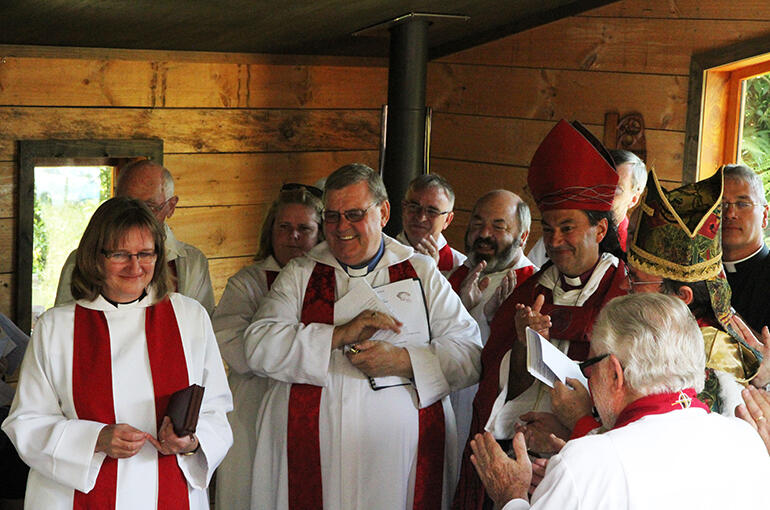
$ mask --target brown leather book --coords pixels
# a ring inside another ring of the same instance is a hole
[[[195,432],[198,422],[200,409],[205,388],[197,384],[193,384],[178,391],[171,395],[165,414],[170,417],[176,435],[181,437],[193,434]]]

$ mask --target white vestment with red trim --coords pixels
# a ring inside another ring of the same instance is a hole
[[[72,510],[75,489],[87,493],[93,488],[105,457],[105,453],[94,453],[97,438],[105,423],[78,419],[75,409],[72,378],[75,302],[51,309],[40,317],[23,361],[16,397],[3,429],[11,438],[24,461],[31,467],[24,506],[31,509]],[[200,450],[192,456],[177,455],[176,460],[186,480],[191,510],[208,509],[207,487],[211,477],[232,443],[232,436],[226,415],[232,408],[232,401],[220,355],[207,312],[198,302],[174,292],[170,297],[182,342],[189,381],[206,387],[196,434],[200,442]],[[80,300],[77,304],[84,308],[103,312],[109,330],[112,365],[112,390],[116,422],[127,424],[157,437],[154,388],[145,334],[145,312],[153,297],[149,295],[139,301],[116,307],[101,297],[92,302]],[[156,509],[158,480],[157,451],[148,441],[134,457],[118,460],[116,500],[115,509]]]
[[[253,324],[245,331],[246,357],[255,373],[271,378],[257,420],[257,448],[253,474],[252,509],[286,510],[288,506],[287,435],[288,409],[292,383],[308,384],[322,387],[319,422],[319,436],[324,508],[328,510],[410,510],[412,506],[418,439],[418,410],[440,400],[444,408],[445,436],[442,508],[448,508],[454,490],[456,466],[456,433],[453,414],[448,396],[450,392],[477,382],[479,376],[481,343],[477,326],[432,260],[386,236],[384,254],[373,270],[363,278],[374,287],[390,283],[389,267],[408,259],[423,284],[433,342],[425,347],[407,347],[415,375],[413,384],[373,391],[365,375],[352,365],[340,349],[330,350],[334,325],[315,323],[304,325],[300,322],[307,283],[318,262],[334,269],[337,301],[346,294],[352,280],[335,259],[324,241],[303,257],[295,258],[286,265],[263,300]]]

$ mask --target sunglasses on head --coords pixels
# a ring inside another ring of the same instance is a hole
[[[323,192],[322,190],[314,186],[304,184],[300,183],[286,183],[282,185],[280,192],[289,191],[304,190],[317,197],[318,198],[322,198]]]

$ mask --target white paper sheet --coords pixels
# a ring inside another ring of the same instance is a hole
[[[566,377],[578,379],[588,389],[588,382],[581,372],[578,363],[568,357],[541,335],[527,326],[526,330],[527,340],[527,369],[536,378],[551,387],[557,379],[566,384]]]

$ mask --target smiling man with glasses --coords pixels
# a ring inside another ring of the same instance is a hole
[[[704,388],[705,357],[698,325],[683,302],[676,297],[649,293],[616,298],[603,308],[592,331],[591,351],[593,364],[585,369],[594,403],[607,432],[569,441],[560,452],[549,460],[548,470],[529,501],[527,495],[532,478],[532,467],[523,433],[518,433],[513,440],[514,458],[508,458],[489,431],[476,435],[472,443],[473,463],[497,508],[505,510],[544,509],[570,510],[575,509],[612,510],[629,508],[671,510],[691,509],[764,508],[767,502],[761,490],[735,490],[736,487],[762,487],[770,476],[770,460],[759,435],[748,424],[713,413],[695,395]],[[707,490],[703,488],[710,480],[716,484]]]
[[[115,195],[141,200],[148,206],[160,223],[164,226],[166,237],[166,259],[175,281],[175,291],[192,298],[202,304],[209,314],[213,314],[215,302],[207,258],[197,247],[178,241],[166,222],[174,213],[179,197],[174,194],[174,179],[166,168],[148,160],[141,160],[128,164],[120,170],[115,188]],[[60,275],[55,304],[60,305],[74,300],[70,291],[70,282],[75,263],[75,251],[73,251],[65,262]]]
[[[454,217],[453,209],[455,198],[453,189],[447,180],[437,174],[425,174],[417,177],[410,182],[405,198],[402,202],[402,219],[403,231],[395,238],[406,245],[411,246],[418,252],[429,256],[435,260],[441,273],[446,275],[463,263],[466,257],[461,253],[448,245],[443,233],[450,225]]]
[[[251,370],[269,379],[258,424],[251,507],[278,509],[305,508],[336,510],[371,508],[402,510],[425,507],[413,502],[424,501],[446,509],[454,486],[456,430],[448,393],[476,382],[480,369],[480,343],[478,327],[432,261],[381,232],[389,219],[390,204],[380,175],[363,164],[350,164],[335,171],[325,180],[323,226],[326,240],[301,257],[293,259],[278,275],[245,334],[246,356]],[[366,299],[371,290],[394,282],[418,279],[423,293],[413,301],[426,304],[430,338],[417,338],[407,343],[371,340],[376,331],[401,333],[403,323]],[[379,387],[369,378],[397,376],[396,386]]]

